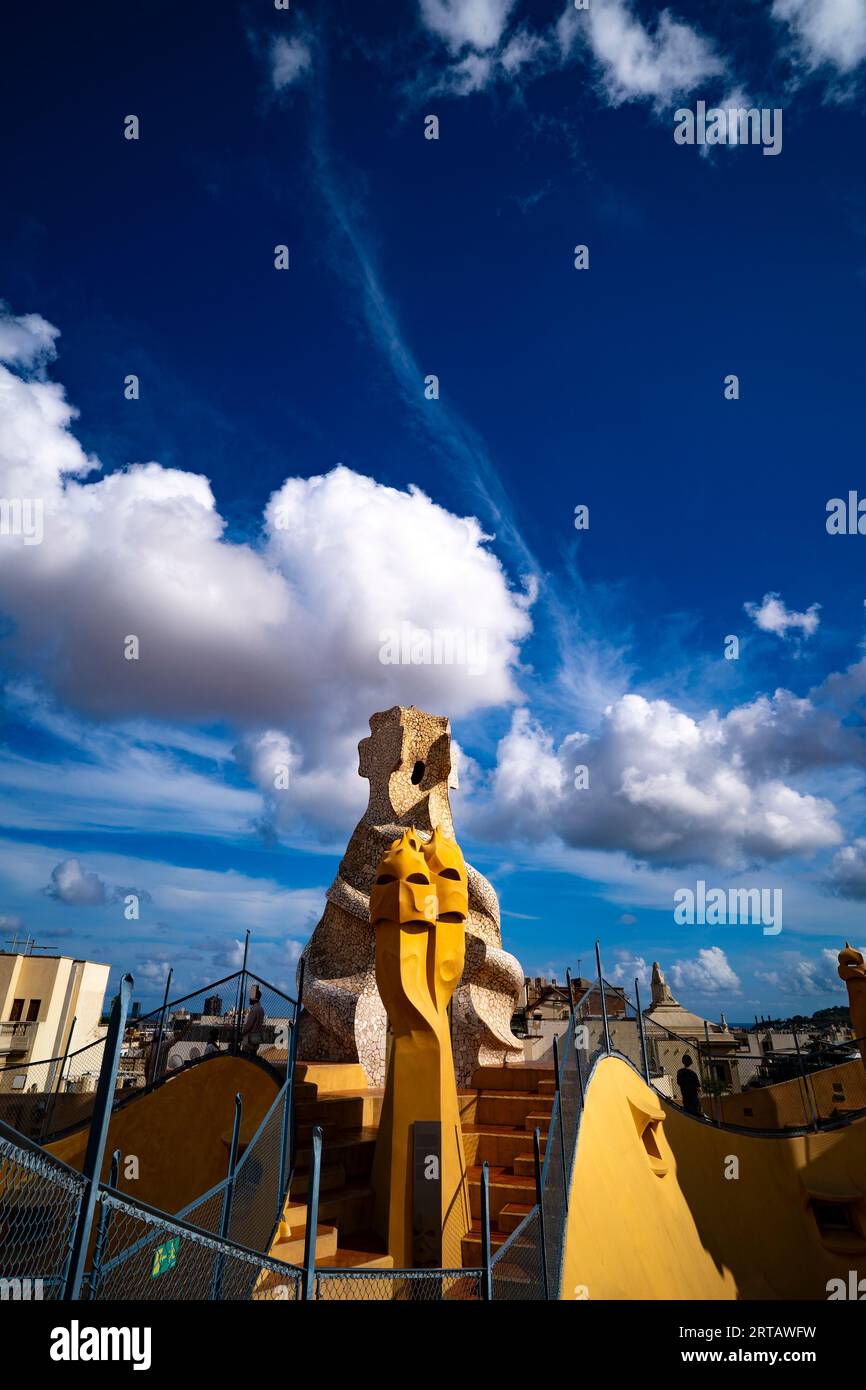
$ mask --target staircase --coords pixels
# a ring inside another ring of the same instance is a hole
[[[295,1164],[280,1227],[269,1254],[274,1258],[295,1265],[303,1263],[307,1213],[306,1205],[312,1159],[311,1136],[316,1124],[324,1131],[315,1260],[316,1269],[365,1268],[393,1268],[393,1262],[380,1238],[372,1230],[373,1200],[371,1173],[383,1091],[363,1088],[333,1090],[329,1088],[359,1079],[346,1074],[351,1069],[341,1064],[321,1064],[306,1068],[300,1063],[295,1084]]]
[[[460,1099],[471,1208],[472,1226],[462,1243],[463,1267],[482,1266],[481,1213],[481,1165],[486,1161],[489,1167],[491,1254],[497,1250],[530,1212],[536,1201],[532,1131],[538,1126],[541,1134],[541,1153],[543,1161],[555,1090],[552,1068],[526,1064],[478,1067],[472,1077],[472,1088],[462,1091]]]

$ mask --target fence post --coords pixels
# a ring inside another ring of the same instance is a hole
[[[242,965],[239,981],[237,1018],[236,1023],[235,1053],[240,1053],[244,1009],[246,996],[246,982],[248,951],[250,930],[246,929]]]
[[[570,968],[566,968],[566,979],[568,991],[569,1001],[570,1017],[572,1025],[574,1031],[575,1019],[575,1009],[574,1005],[572,980]]]
[[[493,1287],[491,1263],[489,1176],[489,1163],[485,1160],[482,1165],[481,1184],[481,1255],[483,1270],[481,1285],[481,1297],[483,1301],[493,1301]]]
[[[814,1130],[818,1132],[819,1126],[818,1117],[809,1092],[807,1075],[796,1029],[792,1026],[792,1031],[800,1069],[804,1096],[804,1111],[807,1123],[811,1125]]]
[[[293,1019],[290,1025],[291,1031],[287,1053],[286,1082],[280,1140],[280,1155],[278,1175],[277,1208],[277,1222],[281,1219],[285,1201],[286,1192],[293,1166],[294,1148],[292,1126],[294,1078],[298,1044],[299,1023],[305,964],[301,956],[298,975],[298,989]]]
[[[110,1217],[110,1208],[103,1202],[100,1207],[99,1217],[93,1255],[90,1278],[90,1299],[96,1296],[101,1279],[101,1265],[106,1243]],[[119,1148],[113,1152],[108,1184],[112,1189],[116,1189],[119,1178],[119,1170],[121,1158],[121,1152]]]
[[[112,1007],[82,1170],[84,1185],[72,1244],[67,1281],[63,1296],[65,1301],[76,1300],[80,1297],[85,1265],[98,1195],[100,1177],[112,1110],[120,1052],[133,984],[133,977],[127,973],[121,979],[119,992]]]
[[[639,981],[635,977],[635,996],[644,1076],[646,1083],[651,1084],[644,1019],[640,1004]]]
[[[606,1001],[600,954],[600,943],[596,939],[595,948],[601,1005],[605,1051],[610,1056],[611,1048]]]
[[[223,1201],[221,1213],[219,1234],[222,1239],[229,1239],[240,1131],[243,1109],[241,1093],[236,1093],[235,1097],[233,1126],[229,1154],[227,1178],[223,1193]],[[215,1260],[211,1291],[211,1301],[217,1301],[221,1299],[224,1262],[224,1254],[218,1253]]]
[[[542,1169],[540,1155],[540,1130],[536,1127],[533,1134],[534,1171],[535,1175],[536,1199],[539,1215],[539,1238],[542,1273],[545,1300],[549,1300],[544,1213],[542,1198]]]
[[[149,1079],[152,1084],[158,1079],[159,1071],[160,1056],[162,1045],[170,984],[173,974],[173,968],[170,968],[167,975],[164,993],[164,998],[161,1011],[157,1035],[157,1039],[152,1069],[152,1074]]]
[[[555,1098],[554,1103],[558,1113],[558,1123],[560,1139],[561,1168],[564,1206],[567,1212],[568,1206],[568,1187],[566,1169],[564,1126],[560,1079],[560,1069],[557,1037],[554,1036],[552,1041],[555,1076]]]
[[[322,1128],[316,1124],[313,1128],[311,1142],[312,1150],[307,1202],[307,1211],[304,1241],[302,1299],[308,1301],[314,1299],[316,1242],[316,1230],[318,1222],[319,1193],[322,1145]]]
[[[44,1144],[49,1128],[49,1121],[54,1112],[56,1098],[62,1084],[64,1071],[67,1063],[77,1017],[73,1017],[62,1059],[56,1085],[53,1085],[43,1119],[39,1143]]]

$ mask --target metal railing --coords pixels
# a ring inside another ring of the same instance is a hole
[[[606,1022],[613,1046],[633,1063],[659,1095],[676,1108],[724,1128],[770,1133],[834,1128],[866,1112],[866,1038],[835,1043],[801,1037],[796,1029],[791,1029],[792,1047],[774,1047],[759,1053],[745,1051],[735,1029],[720,1031],[704,1022],[703,1035],[681,1036],[642,1012],[638,980],[633,998],[623,986],[604,982],[606,998],[615,999],[624,1009]],[[596,1014],[594,1021],[585,1019],[591,1037],[604,1038],[605,1021]],[[681,1089],[682,1072],[691,1070],[696,1080],[687,1086],[688,1096]]]
[[[273,1065],[289,1069],[301,1003],[247,969],[246,958],[242,969],[179,998],[168,1000],[172,971],[168,972],[162,1006],[126,1021],[113,1104],[118,1105],[214,1050],[232,1053],[253,1052]],[[105,1057],[105,1037],[73,1050],[76,1023],[74,1019],[63,1054],[49,1059],[8,1063],[0,1066],[0,1119],[21,1133],[44,1144],[87,1121],[92,1114],[98,1081]],[[252,988],[258,990],[266,1020],[258,1041],[244,1036],[244,1018]],[[206,1011],[208,1002],[218,1005],[216,1013]]]

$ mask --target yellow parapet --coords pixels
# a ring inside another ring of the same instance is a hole
[[[413,1135],[417,1124],[441,1125],[441,1148],[437,1176],[434,1163],[428,1174],[438,1195],[429,1236],[431,1249],[440,1255],[443,1267],[461,1266],[461,1240],[471,1226],[461,1128],[447,1006],[463,972],[468,901],[467,876],[463,856],[455,841],[436,828],[426,844],[414,829],[409,829],[386,851],[377,870],[370,896],[371,923],[375,933],[377,985],[386,1010],[393,1039],[373,1169],[376,1225],[397,1267],[411,1267],[418,1258],[418,1231],[413,1231],[413,1215],[421,1209],[415,1190]]]
[[[735,1299],[737,1294],[734,1278],[707,1250],[679,1180],[678,1166],[665,1131],[665,1113],[657,1096],[629,1064],[613,1056],[598,1063],[587,1090],[570,1192],[561,1294],[562,1300]],[[691,1122],[701,1135],[705,1126],[695,1119]]]

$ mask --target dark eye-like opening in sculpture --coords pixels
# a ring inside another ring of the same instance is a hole
[[[419,760],[415,762],[410,779],[413,785],[419,785],[425,773],[425,763]]]
[[[442,878],[458,881],[460,877],[459,872],[456,868],[446,868],[441,871],[439,876]]]
[[[413,873],[408,876],[407,881],[410,882],[420,884],[429,884],[429,878],[425,875],[421,873]]]
[[[395,876],[390,874],[385,873],[379,875],[375,881],[378,885],[390,883],[396,881]]]

